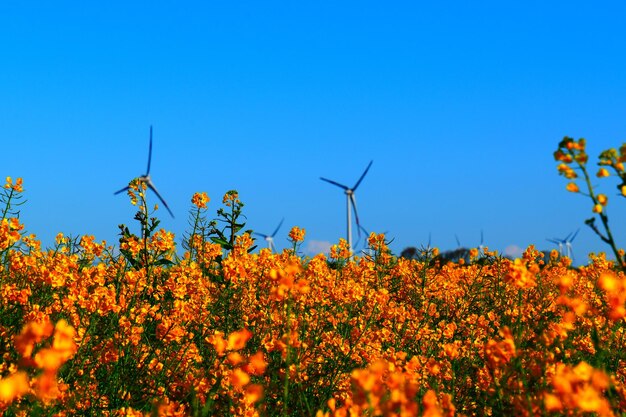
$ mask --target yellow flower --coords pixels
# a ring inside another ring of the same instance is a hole
[[[16,179],[16,183],[13,187],[13,189],[17,192],[22,192],[23,190],[23,182],[22,178],[18,178]]]
[[[346,259],[350,257],[350,250],[348,244],[346,240],[340,237],[339,244],[331,246],[330,251],[330,257],[333,259]]]
[[[234,205],[239,204],[241,203],[239,199],[238,192],[235,190],[230,190],[225,194],[223,198],[223,202],[227,207],[231,207]]]
[[[252,333],[247,329],[245,328],[241,330],[231,333],[228,338],[226,349],[229,350],[239,350],[244,348],[248,340],[252,337]]]
[[[248,362],[249,363],[242,368],[249,374],[256,375],[262,375],[265,371],[268,365],[266,361],[262,352],[257,352],[257,353],[249,357]]]
[[[232,385],[238,388],[241,388],[247,385],[250,381],[250,376],[242,370],[238,368],[233,371],[233,372],[231,376],[231,381]]]
[[[205,342],[212,344],[218,355],[222,356],[225,350],[226,350],[227,344],[223,337],[223,333],[221,332],[215,332],[214,334],[205,338]]]
[[[605,168],[600,168],[597,174],[596,173],[597,177],[608,177],[610,175],[609,171]]]
[[[575,158],[575,160],[581,164],[585,164],[588,160],[588,155],[585,153],[579,153]]]
[[[432,390],[428,390],[422,399],[422,403],[424,410],[422,416],[433,417],[438,417],[443,416],[438,406],[438,402],[436,393]]]
[[[54,349],[44,348],[39,351],[35,356],[35,362],[38,367],[45,370],[50,371],[54,371],[58,370],[65,361],[63,353]]]
[[[304,240],[305,233],[305,229],[302,229],[296,226],[294,226],[289,233],[289,237],[294,243],[301,242]]]
[[[17,178],[15,184],[13,184],[13,182],[12,177],[8,176],[6,178],[6,182],[4,186],[5,189],[12,189],[17,192],[19,193],[23,192],[23,179],[21,178]]]
[[[576,183],[571,182],[567,184],[566,189],[571,192],[579,192],[579,188]]]
[[[203,193],[195,193],[192,198],[192,204],[201,209],[203,209],[207,208],[207,204],[210,200],[206,192],[201,192]]]
[[[552,394],[546,393],[544,396],[544,404],[548,412],[553,412],[561,410],[563,407],[562,403],[559,398],[558,396]]]
[[[250,384],[246,386],[245,391],[245,396],[247,401],[251,403],[255,403],[259,401],[263,396],[263,386],[258,384]]]
[[[614,274],[604,272],[606,273],[601,274],[598,280],[599,286],[604,290],[608,292],[615,292],[619,289],[621,289],[620,282]]]
[[[603,206],[606,206],[608,202],[608,197],[604,194],[599,194],[597,197],[598,202]]]
[[[574,400],[576,405],[581,411],[586,412],[595,412],[602,413],[602,415],[608,415],[608,406],[607,402],[597,390],[590,386],[585,386],[579,389]]]
[[[602,212],[603,208],[601,204],[596,204],[592,209],[593,212],[598,214]]]
[[[236,352],[232,352],[227,355],[227,359],[228,363],[234,366],[236,366],[243,362],[244,358],[240,353]]]
[[[519,288],[532,288],[536,286],[536,280],[534,274],[528,270],[526,266],[522,260],[518,258],[514,260],[513,264],[511,266],[510,271],[506,274],[505,278],[507,281],[512,283]]]
[[[570,169],[568,165],[564,163],[562,163],[557,166],[557,169],[560,173],[564,173]]]
[[[35,388],[36,388],[37,396],[45,400],[50,400],[58,397],[60,393],[56,373],[52,371],[45,371],[36,379]]]
[[[29,384],[27,375],[24,371],[20,371],[5,378],[0,379],[0,401],[7,403],[11,402],[14,399],[23,395],[29,391]]]
[[[561,161],[566,163],[570,163],[574,160],[573,159],[570,155],[565,153],[561,150],[560,149],[554,152],[554,159],[558,161]]]
[[[24,357],[30,357],[34,349],[34,345],[40,342],[51,335],[53,331],[53,326],[47,318],[42,322],[30,322],[26,324],[19,335],[15,336],[14,342],[16,350]]]

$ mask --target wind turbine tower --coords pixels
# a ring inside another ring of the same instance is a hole
[[[484,248],[485,250],[484,241],[484,234],[482,229],[481,232],[480,244],[478,247],[479,253],[480,255],[484,255]]]

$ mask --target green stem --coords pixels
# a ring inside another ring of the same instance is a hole
[[[600,212],[599,215],[607,235],[605,239],[600,235],[603,241],[605,241],[611,248],[614,254],[619,265],[622,269],[626,270],[626,265],[619,252],[617,248],[610,228],[608,224],[608,216],[604,212]],[[593,202],[594,206],[599,204],[598,200],[596,196],[587,170],[584,164],[580,163],[575,157],[575,156],[571,150],[570,153],[574,158],[578,166],[581,170],[584,176],[585,181],[589,192],[589,195]]]

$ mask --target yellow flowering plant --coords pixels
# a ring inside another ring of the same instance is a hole
[[[239,198],[239,193],[235,190],[230,190],[224,195],[223,200],[224,208],[220,208],[217,212],[218,218],[210,223],[211,227],[210,238],[214,243],[221,245],[224,250],[232,250],[235,246],[235,241],[238,234],[245,227],[245,223],[241,222],[241,219],[246,217],[241,213],[244,205]],[[256,246],[249,248],[250,253]],[[225,225],[222,228],[217,226],[221,224]],[[243,232],[251,234],[250,230]]]
[[[588,218],[585,222],[603,242],[609,245],[615,256],[619,268],[626,271],[626,257],[618,248],[609,224],[609,219],[606,209],[608,198],[606,194],[597,193],[591,179],[587,164],[589,158],[586,152],[586,139],[575,140],[566,136],[559,144],[557,149],[554,153],[554,159],[559,163],[557,167],[559,174],[572,181],[565,186],[568,191],[585,195],[589,197],[592,203],[592,211],[596,216]],[[623,167],[626,160],[626,143],[620,147],[619,151],[615,149],[609,149],[600,153],[598,164],[600,168],[596,175],[599,179],[612,176],[607,167],[613,170],[615,176],[622,181],[617,187],[622,197],[626,197],[626,172]],[[575,180],[582,177],[585,191],[581,191]],[[603,228],[602,232],[596,223],[596,218],[600,218]],[[576,171],[582,174],[578,175]]]
[[[17,208],[25,203],[23,199],[23,182],[22,178],[17,178],[14,183],[12,177],[8,176],[4,185],[0,192],[0,202],[3,206],[2,215],[1,219],[3,220],[9,216],[15,217],[19,217],[19,212]]]

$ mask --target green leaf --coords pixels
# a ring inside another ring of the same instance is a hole
[[[222,245],[222,246],[229,245],[228,241],[225,240],[225,239],[217,237],[211,237],[211,240],[215,243]]]
[[[161,259],[160,259],[155,262],[154,261],[154,265],[165,265],[169,266],[174,265],[174,262],[168,259],[163,258]]]

